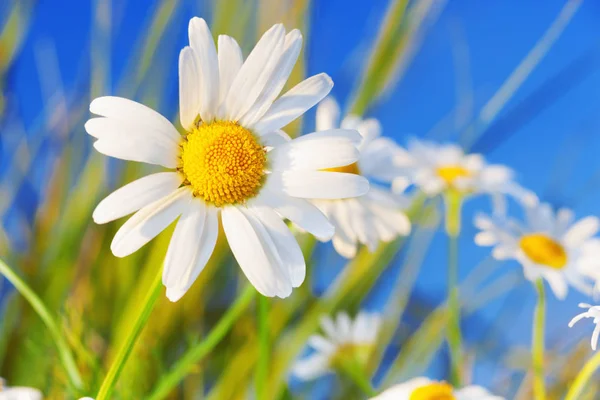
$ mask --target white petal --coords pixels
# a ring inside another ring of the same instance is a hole
[[[331,79],[327,74],[322,73],[309,78],[300,83],[276,100],[271,107],[259,122],[254,126],[254,130],[260,135],[268,133],[282,128],[303,114],[326,96],[334,85]]]
[[[505,400],[501,397],[492,395],[489,391],[482,387],[478,386],[468,386],[455,391],[455,396],[457,400]]]
[[[284,267],[288,268],[290,278],[293,287],[298,287],[303,283],[306,273],[306,266],[303,254],[299,245],[294,236],[287,226],[277,214],[271,209],[267,207],[252,207],[251,210],[257,216],[275,245],[278,254]]]
[[[319,335],[311,335],[308,340],[308,344],[316,350],[324,354],[330,354],[334,352],[336,348],[335,344],[330,341]]]
[[[367,193],[369,189],[369,184],[368,180],[361,176],[353,174],[333,172],[313,171],[288,171],[280,173],[271,173],[268,179],[271,180],[273,185],[279,188],[290,196],[295,197],[313,199],[340,199],[361,196]]]
[[[177,145],[181,138],[179,133],[170,121],[157,112],[146,106],[131,100],[119,97],[109,96],[105,96],[94,99],[90,105],[90,112],[97,115],[130,123],[143,126],[159,132]]]
[[[338,104],[332,96],[329,96],[321,102],[317,108],[316,115],[316,130],[319,131],[334,129],[339,127],[340,119],[340,109]]]
[[[201,100],[200,95],[200,75],[199,68],[197,64],[197,59],[191,47],[187,46],[180,52],[179,61],[179,95],[180,121],[183,128],[188,131],[192,129],[195,121],[199,113]]]
[[[276,296],[281,297],[290,296],[292,289],[291,281],[280,265],[274,265],[273,257],[277,254],[272,250],[276,247],[269,239],[264,228],[256,218],[235,207],[227,207],[222,210],[222,224],[231,249],[242,270],[248,279],[261,294],[270,297]]]
[[[313,132],[306,134],[294,139],[294,143],[298,143],[306,141],[310,141],[316,143],[325,138],[329,139],[336,138],[343,138],[351,141],[353,145],[358,146],[362,140],[361,135],[354,129],[331,129],[321,131]]]
[[[210,121],[214,118],[218,108],[219,103],[219,68],[216,47],[211,33],[204,19],[195,17],[190,20],[188,29],[190,45],[195,55],[199,73],[200,91],[200,106],[199,113],[203,121]]]
[[[114,255],[118,257],[123,257],[133,253],[151,240],[175,220],[185,209],[191,198],[191,193],[188,188],[182,187],[169,195],[148,205],[140,210],[124,223],[116,234],[111,244],[111,249]]]
[[[212,207],[207,207],[203,201],[195,198],[189,204],[186,211],[182,215],[177,224],[166,255],[163,273],[163,284],[167,289],[167,296],[171,302],[177,301],[186,293],[203,269],[211,256],[215,246],[218,234],[218,221],[217,210]]]
[[[313,380],[330,372],[329,365],[329,361],[327,356],[318,353],[313,355],[302,360],[297,361],[294,365],[292,369],[292,373],[298,378],[306,381]]]
[[[219,35],[218,40],[218,57],[220,86],[219,91],[219,105],[223,102],[229,92],[230,88],[238,73],[243,63],[243,57],[242,52],[236,40],[230,36],[224,35]]]
[[[93,213],[93,218],[96,223],[101,224],[109,222],[130,214],[174,192],[180,185],[183,179],[180,174],[173,172],[163,172],[146,176],[130,183],[116,190],[99,203]]]
[[[38,390],[33,388],[25,387],[9,387],[0,389],[0,400],[42,400],[44,395]]]
[[[479,246],[492,246],[498,242],[498,238],[497,237],[493,232],[489,231],[485,231],[477,233],[474,239],[475,243]]]
[[[320,324],[322,329],[330,339],[333,338],[337,337],[337,331],[336,326],[333,320],[328,316],[322,316],[320,320]]]
[[[352,338],[352,322],[349,316],[346,312],[339,312],[336,319],[339,336],[338,341],[340,343],[344,343],[351,342]]]
[[[291,197],[283,193],[276,193],[270,190],[267,183],[263,189],[260,197],[257,201],[274,209],[283,217],[288,219],[301,228],[321,240],[329,240],[334,234],[334,228],[323,213],[316,207],[307,200]]]
[[[576,246],[580,244],[584,241],[597,233],[600,227],[598,218],[594,216],[590,216],[580,220],[573,225],[571,227],[567,232],[563,238],[564,244],[567,246]]]
[[[93,118],[86,122],[86,131],[99,133],[99,138],[94,144],[95,149],[105,155],[121,159],[160,165],[170,168],[176,168],[179,151],[178,144],[165,136],[158,130],[129,122],[110,118]]]
[[[549,272],[543,274],[544,278],[546,279],[555,295],[559,300],[565,300],[568,290],[568,286],[563,276],[559,273],[553,271]]]
[[[363,138],[363,145],[365,145],[377,138],[381,135],[381,129],[382,131],[381,125],[377,119],[371,118],[360,122],[357,127],[358,132],[360,133]]]
[[[405,173],[405,169],[401,167],[396,166],[394,161],[398,156],[399,152],[399,148],[395,142],[388,138],[381,137],[373,139],[360,147],[361,151],[361,155],[359,165],[363,174],[372,177],[377,180],[384,182],[391,182]]]
[[[277,66],[276,66],[272,76],[268,81],[263,91],[245,115],[239,121],[242,126],[252,127],[266,112],[271,106],[285,85],[299,56],[302,44],[302,36],[299,30],[295,29],[286,35],[283,52]]]
[[[265,135],[261,136],[260,140],[263,145],[269,147],[275,147],[280,146],[292,140],[285,132],[281,130],[276,131],[272,132]]]
[[[223,104],[224,108],[224,117],[229,120],[238,121],[253,105],[273,75],[274,71],[277,66],[282,53],[285,39],[285,30],[282,24],[277,24],[268,30],[260,39],[240,69],[232,84]],[[280,128],[280,126],[269,131],[270,132]]]
[[[323,137],[312,140],[293,140],[275,148],[268,156],[274,170],[280,171],[285,170],[316,170],[349,165],[357,161],[359,156],[358,149],[353,145],[351,141],[344,137]]]

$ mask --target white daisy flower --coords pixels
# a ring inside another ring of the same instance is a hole
[[[308,78],[278,98],[299,55],[303,37],[297,29],[287,33],[281,24],[275,25],[264,34],[245,61],[239,46],[232,37],[219,35],[218,52],[206,22],[194,17],[189,24],[190,46],[181,50],[179,62],[180,94],[180,121],[187,133],[182,137],[167,119],[144,105],[119,97],[101,97],[90,103],[91,112],[101,116],[85,123],[88,133],[98,139],[93,146],[103,154],[122,159],[160,165],[173,170],[147,176],[118,189],[99,204],[92,216],[97,223],[105,223],[136,212],[118,231],[111,245],[112,252],[120,258],[131,254],[148,242],[180,216],[166,255],[163,278],[169,300],[176,301],[188,290],[211,256],[217,239],[220,218],[230,247],[247,278],[262,295],[286,297],[304,281],[305,262],[298,243],[282,219],[286,218],[317,237],[325,239],[333,236],[334,228],[320,211],[306,199],[322,198],[331,199],[361,196],[369,190],[368,180],[359,176],[321,170],[356,162],[358,155],[355,145],[361,136],[354,130],[331,130],[309,134],[288,142],[284,140],[280,129],[303,114],[327,95],[333,84],[325,73]]]
[[[513,171],[506,166],[487,164],[482,154],[465,154],[460,146],[453,144],[442,144],[414,139],[410,141],[406,149],[402,149],[395,161],[397,166],[404,169],[404,177],[396,181],[400,189],[404,189],[406,178],[426,194],[433,197],[450,189],[456,190],[464,194],[509,194],[519,198],[531,198],[530,193],[524,190],[513,181]]]
[[[363,364],[366,363],[376,339],[381,323],[381,317],[377,314],[360,312],[353,322],[346,312],[339,312],[335,320],[326,316],[321,319],[321,326],[325,335],[312,335],[309,339],[308,344],[315,349],[315,353],[304,359],[297,361],[292,370],[293,374],[299,378],[306,381],[315,379],[326,374],[333,372],[338,364],[349,359],[357,361]]]
[[[523,267],[525,276],[532,282],[542,278],[546,279],[557,298],[562,299],[566,297],[569,284],[585,294],[591,295],[593,291],[593,283],[597,278],[597,272],[600,268],[600,240],[592,237],[599,231],[599,219],[592,216],[584,218],[574,223],[574,216],[572,211],[564,208],[555,213],[549,204],[525,205],[526,221],[524,225],[514,220],[498,216],[494,218],[481,214],[475,216],[475,224],[481,231],[475,237],[475,242],[481,246],[493,246],[493,256],[497,259],[516,259]]]
[[[431,400],[435,399],[444,400],[503,400],[502,397],[493,395],[483,387],[471,385],[460,389],[455,389],[449,384],[445,382],[434,381],[425,377],[418,377],[394,386],[370,400]]]
[[[0,377],[0,400],[42,400],[43,396],[40,391],[34,388],[24,387],[9,387],[5,385],[5,381]]]
[[[327,169],[331,171],[364,176],[371,179],[369,193],[361,197],[336,200],[316,200],[312,201],[329,219],[336,228],[332,243],[339,254],[347,258],[355,257],[358,243],[364,244],[373,252],[380,241],[388,242],[400,235],[410,234],[411,222],[401,208],[406,205],[399,196],[393,194],[388,188],[374,184],[372,180],[389,183],[400,175],[400,170],[392,164],[398,147],[391,139],[381,137],[381,126],[376,119],[362,119],[351,114],[340,122],[340,110],[336,101],[330,97],[320,103],[317,109],[316,122],[316,131],[326,131],[337,128],[348,129],[355,129],[363,136],[358,146],[359,158],[356,162],[345,166]]]
[[[593,306],[589,304],[584,303],[580,303],[579,307],[588,310],[582,313],[581,313],[576,316],[570,321],[568,325],[570,328],[574,326],[574,324],[584,318],[593,318],[593,322],[595,325],[591,339],[591,348],[595,351],[597,347],[598,340],[600,336],[600,306]]]

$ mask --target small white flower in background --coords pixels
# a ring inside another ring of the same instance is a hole
[[[503,400],[502,397],[493,395],[483,387],[473,385],[458,389],[453,388],[452,386],[445,382],[434,381],[425,377],[418,377],[394,386],[370,400],[468,400]]]
[[[0,377],[0,400],[42,400],[43,396],[41,392],[35,388],[23,387],[11,387],[7,386],[4,380]]]
[[[377,314],[364,312],[360,312],[353,322],[346,312],[339,312],[335,319],[328,317],[322,317],[321,326],[325,335],[314,335],[310,337],[308,343],[316,351],[306,358],[296,362],[292,371],[294,375],[303,380],[308,381],[333,372],[337,363],[351,359],[365,364],[374,344],[381,324],[381,317]]]
[[[357,161],[349,165],[330,169],[332,171],[364,176],[370,179],[370,190],[365,196],[336,200],[313,200],[313,204],[325,213],[336,229],[335,234],[332,240],[334,247],[339,254],[347,258],[355,257],[357,249],[357,242],[365,245],[373,252],[380,241],[388,242],[400,235],[409,235],[411,227],[410,221],[402,210],[406,205],[399,196],[395,195],[386,187],[374,184],[373,180],[382,183],[390,183],[399,176],[400,170],[392,164],[399,147],[390,139],[381,137],[381,127],[378,121],[374,119],[363,120],[356,116],[349,115],[340,122],[340,110],[336,101],[329,96],[317,107],[316,124],[316,131],[335,129],[339,127],[346,129],[356,129],[363,137],[358,147],[360,155]]]
[[[580,302],[579,307],[588,310],[582,313],[581,313],[576,316],[570,321],[568,325],[570,328],[574,326],[574,324],[584,318],[593,318],[593,322],[595,325],[591,339],[591,348],[595,351],[597,347],[598,340],[600,336],[600,306],[593,306],[589,304],[581,303]]]
[[[575,222],[573,212],[564,208],[554,212],[549,204],[542,203],[535,205],[524,205],[526,223],[521,224],[515,220],[498,215],[493,218],[479,213],[475,218],[475,226],[481,230],[475,237],[475,242],[481,246],[493,246],[492,256],[497,259],[515,259],[523,266],[525,277],[533,282],[542,277],[547,281],[557,298],[562,299],[566,297],[569,285],[586,294],[591,295],[600,270],[600,240],[592,237],[599,231],[599,218],[590,216]]]
[[[189,25],[190,46],[181,50],[179,62],[180,121],[187,134],[182,136],[167,119],[144,105],[119,97],[100,97],[91,102],[90,112],[102,116],[86,122],[86,131],[98,140],[93,145],[99,152],[113,157],[163,166],[172,170],[147,176],[118,189],[99,204],[92,216],[97,223],[105,223],[136,212],[115,235],[110,249],[116,256],[123,257],[137,251],[180,216],[166,255],[163,278],[169,300],[176,301],[184,295],[209,260],[217,239],[220,217],[230,248],[249,281],[265,296],[288,297],[305,279],[305,261],[299,246],[283,219],[288,219],[306,231],[322,239],[332,238],[334,228],[320,211],[306,199],[335,199],[364,195],[369,189],[368,181],[361,176],[322,171],[356,162],[358,155],[356,144],[362,139],[357,131],[346,129],[335,129],[309,134],[287,142],[281,129],[323,99],[334,85],[326,73],[312,76],[279,97],[300,52],[303,38],[297,29],[287,33],[281,24],[275,25],[264,34],[245,61],[239,46],[233,38],[222,34],[218,40],[218,53],[209,28],[203,19],[193,18]]]
[[[427,195],[432,197],[451,189],[456,190],[466,195],[471,194],[508,194],[520,199],[531,198],[530,192],[524,190],[514,182],[512,170],[502,165],[487,164],[482,154],[465,154],[460,146],[453,144],[440,144],[433,142],[414,139],[408,143],[407,149],[402,149],[395,161],[397,166],[402,168],[405,177],[397,180],[400,190],[404,189],[406,178]]]

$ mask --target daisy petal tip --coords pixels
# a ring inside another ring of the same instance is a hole
[[[186,292],[185,290],[182,290],[178,288],[171,288],[167,287],[166,290],[166,297],[167,297],[169,301],[174,303],[181,299]]]

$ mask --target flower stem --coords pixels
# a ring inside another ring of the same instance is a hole
[[[234,323],[242,314],[251,302],[256,292],[253,286],[248,286],[231,306],[209,333],[204,340],[190,348],[175,364],[166,375],[162,377],[147,400],[158,400],[167,397],[171,391],[189,372],[195,365],[213,350],[231,328]]]
[[[540,277],[535,284],[538,296],[538,300],[534,314],[534,321],[532,351],[532,364],[534,377],[533,386],[534,396],[536,400],[546,400],[544,369],[544,342],[545,320],[545,292],[543,280]]]
[[[462,349],[462,337],[460,323],[460,305],[458,284],[459,254],[459,238],[461,227],[461,219],[462,197],[460,193],[451,189],[445,196],[446,210],[446,230],[449,242],[448,253],[448,308],[449,314],[447,330],[447,336],[451,359],[451,383],[456,387],[462,386],[462,364],[463,360]]]
[[[377,391],[373,387],[371,382],[368,376],[365,372],[361,365],[356,361],[352,362],[346,361],[338,364],[340,371],[348,378],[359,388],[364,392],[364,394],[370,397],[377,395]]]
[[[117,354],[99,390],[96,400],[103,400],[111,398],[112,392],[117,381],[131,353],[142,330],[149,318],[158,298],[162,288],[162,268],[158,273],[154,279],[144,299],[141,311],[137,318],[133,323],[125,340],[119,349]]]
[[[259,349],[259,355],[257,369],[255,377],[256,397],[259,400],[263,400],[265,397],[265,383],[267,382],[270,353],[270,344],[268,319],[269,305],[269,299],[257,292],[257,306]]]
[[[27,284],[6,264],[0,259],[0,273],[6,277],[6,278],[25,299],[27,301],[47,327],[57,348],[59,356],[71,383],[76,389],[82,389],[83,382],[68,344],[57,323],[43,302]]]
[[[600,352],[597,352],[591,359],[587,361],[576,377],[567,394],[564,400],[578,400],[583,392],[588,382],[595,372],[599,369],[600,365]]]

